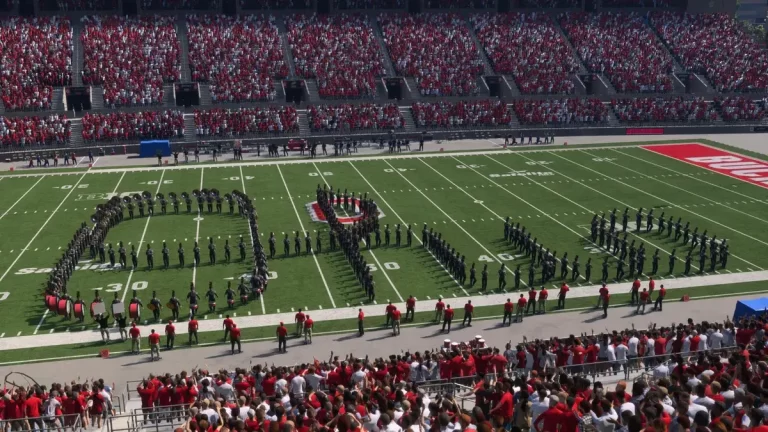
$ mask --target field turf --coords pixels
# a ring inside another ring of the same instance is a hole
[[[278,236],[277,257],[268,261],[272,277],[266,296],[230,311],[240,316],[286,313],[302,308],[314,311],[357,306],[368,301],[341,252],[329,252],[327,225],[313,221],[305,206],[315,200],[317,183],[373,196],[384,215],[380,222],[392,228],[392,244],[363,252],[377,282],[376,303],[401,302],[412,294],[429,309],[433,299],[479,295],[479,287],[460,286],[419,243],[423,224],[438,231],[479,270],[488,263],[490,290],[497,290],[497,272],[502,264],[507,264],[507,292],[514,288],[512,269],[521,264],[522,289],[526,289],[529,262],[503,240],[503,218],[518,222],[561,258],[566,251],[571,262],[577,254],[583,265],[590,256],[594,265],[590,283],[582,278],[571,284],[572,290],[599,281],[601,259],[610,255],[610,279],[615,278],[615,258],[588,241],[591,215],[629,207],[631,223],[637,208],[653,209],[656,216],[664,212],[729,241],[731,254],[726,270],[717,270],[727,285],[729,275],[768,269],[768,203],[765,189],[656,154],[636,146],[615,148],[537,149],[533,151],[427,155],[420,157],[353,158],[270,164],[219,165],[203,168],[192,165],[179,168],[93,170],[31,176],[1,176],[0,185],[7,208],[0,210],[0,338],[52,333],[67,335],[95,328],[91,320],[76,324],[46,311],[41,295],[49,266],[53,265],[81,222],[88,220],[95,206],[113,194],[190,192],[194,189],[242,190],[254,198],[263,245],[272,230]],[[223,214],[204,212],[199,218],[193,201],[193,213],[187,214],[182,203],[180,215],[161,215],[157,205],[155,216],[126,220],[111,231],[106,242],[116,244],[121,241],[140,250],[137,269],[114,269],[88,261],[87,252],[80,265],[89,269],[75,271],[68,285],[71,295],[79,291],[88,304],[97,291],[108,301],[115,295],[127,301],[135,290],[146,306],[154,290],[165,305],[173,289],[183,301],[191,281],[196,283],[201,296],[211,281],[219,295],[219,313],[206,315],[207,303],[201,300],[200,318],[218,320],[225,307],[224,290],[229,279],[236,288],[238,276],[248,272],[249,259],[241,263],[237,247],[238,236],[247,236],[247,223],[236,215],[230,217],[225,201]],[[687,247],[655,231],[630,234],[628,239],[645,243],[648,255],[645,271],[650,273],[650,257],[656,248],[662,250],[659,275],[671,280],[681,275]],[[283,256],[282,237],[298,230],[323,239],[323,253],[305,254],[303,238],[301,255]],[[191,264],[194,239],[201,243],[202,265],[197,269]],[[217,243],[217,264],[209,265],[206,245],[210,237]],[[155,268],[148,271],[143,251],[150,242],[155,252]],[[171,251],[171,268],[163,269],[160,251],[165,241]],[[394,247],[394,224],[403,223],[402,246]],[[669,253],[676,248],[678,258],[673,275],[667,275]],[[179,242],[185,247],[187,266],[179,267],[176,252]],[[405,226],[411,224],[414,230],[413,246],[405,247]],[[229,239],[232,249],[232,262],[224,263],[224,242]],[[548,284],[551,291],[561,282],[558,276]],[[625,292],[630,284],[625,281],[615,292]],[[142,320],[151,319],[151,311],[144,309]],[[171,312],[163,308],[162,319],[169,319]],[[727,294],[729,289],[720,287],[716,294]],[[735,284],[733,292],[745,291]]]

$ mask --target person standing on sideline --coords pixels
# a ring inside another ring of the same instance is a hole
[[[165,328],[166,340],[166,349],[170,350],[174,348],[175,336],[175,327],[173,324],[173,320],[169,320]]]
[[[657,310],[662,311],[663,304],[662,304],[666,294],[666,290],[663,284],[660,287],[654,306],[653,311]]]
[[[454,312],[450,305],[447,305],[446,309],[445,310],[442,314],[443,318],[443,324],[442,328],[441,333],[446,331],[446,327],[447,329],[447,333],[450,333],[451,324],[454,314]]]
[[[391,315],[392,326],[393,332],[393,336],[397,336],[400,335],[400,327],[401,311],[399,310],[396,307],[392,310]]]
[[[557,309],[561,309],[559,310],[565,309],[565,302],[567,294],[569,290],[568,286],[564,281],[560,288],[559,292],[558,297]]]
[[[504,302],[504,313],[503,317],[502,326],[507,325],[511,325],[512,321],[512,312],[513,314],[514,304],[510,301],[512,300],[508,298],[506,302],[505,304]],[[509,324],[506,324],[508,320]]]
[[[195,340],[195,344],[199,344],[198,335],[198,326],[199,328],[198,321],[193,316],[188,323],[189,345],[192,345],[192,339],[194,336]]]
[[[407,299],[406,304],[406,311],[405,320],[408,321],[410,316],[410,321],[413,321],[415,314],[415,310],[416,300],[412,295]]]
[[[278,352],[283,352],[283,353],[287,352],[287,339],[286,341],[288,331],[283,322],[280,323],[276,330],[276,334],[278,341]]]
[[[538,313],[541,314],[546,314],[546,304],[548,296],[548,292],[544,286],[543,285],[541,289],[539,292],[538,309]]]
[[[137,327],[135,322],[131,323],[131,328],[129,332],[132,342],[131,352],[135,354],[139,354],[140,350],[140,329]]]
[[[473,315],[474,307],[471,303],[471,300],[468,300],[464,307],[464,315],[462,323],[462,326],[466,326],[471,327],[471,324]]]
[[[640,293],[638,306],[637,307],[636,313],[640,313],[641,307],[642,309],[642,314],[646,313],[645,312],[646,304],[648,303],[649,299],[649,293],[647,290],[647,288],[643,288],[642,292]]]
[[[520,294],[517,304],[518,305],[517,310],[515,321],[516,322],[522,322],[527,302],[523,294]]]
[[[151,329],[150,336],[149,334],[148,339],[150,350],[151,361],[160,360],[159,350],[160,342],[160,334],[156,333],[154,329]]]
[[[235,353],[235,345],[237,345],[238,353],[242,353],[240,336],[241,338],[241,332],[234,322],[233,322],[229,331],[230,336],[231,350],[231,354],[234,355]]]
[[[224,340],[226,341],[229,334],[231,330],[234,326],[234,321],[229,317],[231,316],[227,314],[223,322],[224,334]]]
[[[311,344],[312,342],[312,335],[314,322],[307,313],[306,318],[304,325],[304,340],[305,344]]]
[[[434,311],[435,309],[435,322],[439,323],[443,318],[445,306],[445,304],[442,300],[442,296],[439,296]]]
[[[358,314],[358,334],[360,337],[364,335],[365,331],[364,330],[364,314],[361,307],[360,309],[359,307]]]

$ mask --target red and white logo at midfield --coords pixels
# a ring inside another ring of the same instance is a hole
[[[340,200],[335,197],[333,206],[338,206],[340,202],[342,204],[341,209],[337,207],[336,214],[338,221],[343,224],[352,224],[360,221],[365,217],[360,206],[360,201],[358,198],[350,199],[350,209],[345,212],[343,209],[343,199]],[[325,214],[317,202],[317,201],[306,204],[306,207],[314,222],[322,222],[327,223],[327,219]],[[377,208],[378,219],[385,216],[381,210]]]

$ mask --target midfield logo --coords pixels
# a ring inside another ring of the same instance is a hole
[[[350,209],[345,212],[342,207],[337,212],[337,218],[341,224],[352,224],[361,221],[364,217],[364,216],[360,208],[360,200],[356,198],[354,199],[350,199]],[[317,201],[314,201],[306,204],[306,207],[313,221],[327,223],[327,218]],[[382,218],[386,215],[378,208],[378,217]],[[337,205],[344,200],[335,199],[333,204]]]

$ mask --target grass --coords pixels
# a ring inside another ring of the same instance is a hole
[[[368,263],[376,266],[377,302],[398,301],[413,295],[421,300],[478,294],[478,288],[460,287],[419,244],[421,228],[426,223],[477,266],[489,265],[490,288],[496,288],[496,273],[502,263],[513,269],[519,264],[526,283],[529,260],[517,256],[503,240],[503,217],[518,222],[561,258],[566,251],[572,263],[574,256],[593,259],[592,283],[599,279],[601,259],[609,257],[611,279],[615,276],[615,259],[586,240],[591,214],[629,207],[633,222],[635,209],[641,207],[691,222],[692,226],[727,239],[732,253],[726,272],[738,273],[768,268],[765,189],[645,151],[631,144],[608,150],[606,144],[556,152],[548,148],[489,154],[458,155],[447,152],[437,157],[318,160],[287,164],[219,164],[209,168],[104,171],[94,170],[64,176],[3,177],[0,183],[9,206],[0,215],[0,230],[8,234],[0,245],[0,279],[0,305],[4,312],[0,322],[0,338],[21,335],[90,331],[94,326],[87,318],[85,327],[46,312],[40,294],[47,277],[47,269],[55,263],[75,230],[110,193],[191,191],[203,187],[222,191],[243,190],[254,199],[263,244],[273,231],[278,239],[278,255],[268,263],[273,275],[263,300],[236,307],[237,316],[272,314],[303,308],[313,311],[359,305],[368,301],[340,252],[328,252],[327,225],[312,221],[304,205],[313,201],[318,183],[373,196],[384,213],[381,223],[393,226],[398,223],[414,226],[413,247],[383,246],[363,253]],[[244,220],[229,214],[225,201],[223,214],[187,214],[182,204],[180,215],[157,215],[124,222],[111,231],[106,242],[140,247],[139,266],[135,271],[118,269],[76,270],[69,284],[70,294],[79,291],[87,303],[98,292],[109,300],[113,295],[129,300],[134,289],[146,306],[154,290],[164,305],[174,289],[182,300],[193,280],[202,295],[212,282],[223,305],[226,284],[248,271],[248,261],[240,262],[236,239],[248,232]],[[313,239],[321,235],[325,251],[312,255],[301,254],[282,257],[282,236],[308,230]],[[629,235],[629,240],[644,242],[650,255],[659,247],[661,258],[660,273],[667,274],[667,256],[674,248],[681,259],[688,249],[655,232]],[[43,347],[26,350],[26,359],[92,353],[101,348],[100,344],[90,345]],[[740,285],[693,288],[690,295],[724,294],[752,290]],[[191,265],[194,238],[201,242],[202,265],[195,270]],[[210,237],[217,243],[218,263],[209,266],[206,245]],[[155,270],[147,270],[143,252],[149,243],[155,251]],[[160,251],[164,242],[169,243],[171,268],[163,269]],[[185,247],[187,265],[179,268],[176,252],[179,242]],[[273,329],[245,329],[244,338],[257,338]],[[233,260],[224,264],[224,241],[231,241]],[[328,328],[340,330],[354,327],[345,321],[327,323]],[[0,363],[15,359],[13,350],[0,353]],[[677,261],[674,274],[683,273],[683,262]],[[550,173],[545,175],[521,175],[521,171]],[[170,311],[163,310],[162,319],[170,318]]]

